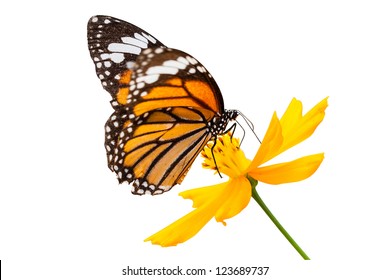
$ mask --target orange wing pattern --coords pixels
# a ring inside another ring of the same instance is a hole
[[[110,168],[117,173],[119,182],[130,182],[134,181],[134,193],[139,194],[149,193],[154,194],[158,194],[168,190],[175,184],[181,183],[187,171],[196,157],[210,139],[211,135],[207,130],[206,120],[204,118],[205,113],[200,110],[183,107],[158,109],[145,114],[137,119],[138,124],[129,121],[124,123],[121,131],[119,134],[119,139],[110,163]]]
[[[132,68],[122,72],[119,78],[119,86],[115,98],[117,100],[112,102],[114,107],[119,106],[131,105],[134,115],[139,116],[146,112],[156,109],[183,106],[202,108],[210,110],[216,115],[221,115],[224,111],[223,99],[219,89],[216,83],[204,66],[191,56],[179,50],[162,47],[145,49],[136,60]]]
[[[133,193],[141,195],[146,193],[159,194],[169,190],[176,184],[181,183],[192,163],[208,141],[223,133],[228,122],[235,119],[238,113],[234,110],[225,110],[221,93],[216,83],[206,68],[190,55],[178,50],[167,48],[156,39],[138,27],[114,18],[105,16],[96,16],[91,18],[88,25],[88,37],[91,56],[95,63],[96,71],[104,87],[113,97],[111,103],[115,111],[108,120],[105,127],[106,136],[105,143],[109,168],[116,173],[120,183],[124,182],[133,183]]]

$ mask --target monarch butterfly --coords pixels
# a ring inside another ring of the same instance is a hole
[[[104,89],[112,95],[111,103],[115,111],[109,118],[105,126],[105,144],[109,169],[116,173],[119,183],[126,182],[133,183],[132,193],[140,195],[147,193],[155,195],[170,190],[173,186],[182,182],[194,160],[208,142],[224,132],[229,121],[235,120],[239,113],[237,110],[225,110],[222,95],[215,81],[203,65],[190,55],[179,50],[168,48],[141,28],[110,16],[93,16],[88,23],[88,44],[91,57],[94,62],[97,74]]]

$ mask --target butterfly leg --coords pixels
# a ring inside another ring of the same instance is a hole
[[[223,134],[225,134],[231,132],[230,137],[231,142],[233,137],[237,124],[238,123],[235,123],[229,127]],[[243,128],[244,133],[243,137],[240,143],[240,147],[241,146],[241,142],[242,143],[245,136],[245,131]],[[243,127],[239,124],[241,128]]]
[[[222,177],[222,176],[219,170],[218,165],[215,158],[214,153],[213,151],[216,145],[217,141],[216,137],[215,139],[214,137],[214,142],[212,147],[211,148],[211,152],[215,166],[216,166],[216,170],[218,173],[220,177],[221,179]]]

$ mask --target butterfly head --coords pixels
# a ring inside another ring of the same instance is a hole
[[[231,121],[235,120],[240,113],[238,110],[225,110],[225,114],[226,114],[229,121]]]

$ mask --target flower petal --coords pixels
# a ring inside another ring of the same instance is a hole
[[[180,197],[181,196],[185,199],[189,199],[193,200],[193,208],[197,208],[216,200],[219,199],[225,190],[226,186],[228,182],[225,182],[218,184],[189,190],[179,193]]]
[[[173,246],[186,241],[195,235],[214,217],[218,221],[226,225],[224,220],[232,217],[238,214],[246,207],[250,200],[251,196],[251,187],[250,182],[243,176],[221,184],[189,190],[179,194],[184,198],[190,198],[194,202],[193,206],[198,208],[191,212],[158,232],[147,238],[143,241],[150,241],[154,244],[160,245],[164,247]]]
[[[226,186],[225,192],[229,194],[225,199],[223,203],[219,208],[216,213],[215,218],[217,222],[222,222],[225,226],[226,224],[223,220],[233,217],[241,212],[248,204],[250,200],[251,196],[251,185],[248,179],[242,176],[234,179],[230,180]]]
[[[250,176],[259,181],[270,184],[278,184],[295,182],[303,180],[309,177],[317,170],[321,163],[324,157],[324,153],[321,153],[303,157],[293,161],[284,163],[271,165],[269,166],[256,168],[256,169],[249,172]]]
[[[290,133],[297,125],[297,124],[302,117],[302,105],[301,101],[300,101],[295,98],[293,98],[285,112],[282,117],[280,121],[281,125],[283,128],[283,134],[286,135],[290,134]]]
[[[144,240],[145,241],[150,241],[154,244],[160,245],[164,247],[177,245],[186,241],[195,235],[214,217],[219,208],[225,201],[229,194],[226,190],[226,188],[230,181],[219,184],[195,189],[185,191],[179,194],[184,198],[188,198],[193,200],[193,205],[196,209]]]
[[[317,127],[322,121],[325,115],[325,109],[328,107],[327,98],[324,99],[316,105],[308,112],[302,117],[302,103],[294,98],[293,99],[280,121],[283,136],[284,140],[283,144],[278,153],[279,154],[294,146],[298,144],[306,139],[311,136]]]
[[[283,142],[282,129],[281,125],[276,113],[274,113],[265,135],[262,143],[253,160],[249,166],[247,170],[250,170],[262,164],[276,156],[280,152],[278,152]]]
[[[179,219],[158,232],[152,235],[144,240],[145,242],[150,241],[154,244],[159,245],[163,247],[174,246],[178,244],[186,241],[198,233],[211,219],[214,215],[216,210],[205,206],[194,210],[188,214]]]

